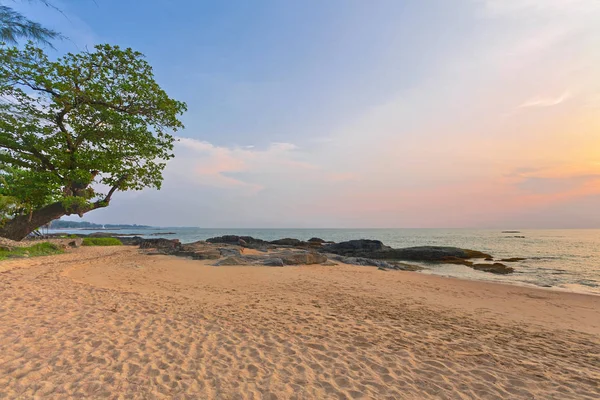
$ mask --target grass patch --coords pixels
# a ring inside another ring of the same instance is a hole
[[[118,246],[122,245],[122,243],[119,239],[115,238],[84,238],[83,241],[82,245],[85,246]]]
[[[39,243],[32,246],[26,247],[19,247],[12,250],[6,250],[0,249],[0,260],[3,260],[11,258],[22,258],[42,256],[60,254],[64,252],[64,251],[54,244],[45,242],[43,243]]]

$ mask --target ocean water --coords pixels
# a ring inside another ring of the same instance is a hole
[[[288,237],[306,240],[312,237],[319,237],[325,240],[337,242],[354,239],[377,239],[392,247],[405,247],[426,245],[453,246],[478,250],[491,254],[494,258],[521,257],[526,261],[505,264],[515,267],[515,273],[508,275],[498,275],[477,271],[465,266],[457,265],[442,265],[420,264],[427,268],[423,273],[455,277],[466,279],[492,281],[549,288],[584,293],[600,294],[600,229],[532,230],[519,230],[519,233],[504,233],[500,230],[440,229],[214,229],[192,228],[158,228],[160,229],[120,230],[112,232],[137,234],[143,237],[156,237],[177,238],[184,243],[192,242],[218,236],[229,234],[254,237],[266,240],[271,240]],[[92,232],[71,229],[59,231],[83,233]],[[162,232],[174,232],[174,234],[151,235]]]

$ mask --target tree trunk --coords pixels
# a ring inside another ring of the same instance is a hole
[[[82,215],[87,212],[103,206],[98,203],[94,203],[91,207],[85,209],[67,210],[60,201],[35,210],[31,215],[21,215],[7,221],[0,229],[0,237],[4,237],[12,240],[19,241],[23,239],[29,234],[40,227],[48,223],[65,215],[77,214]]]

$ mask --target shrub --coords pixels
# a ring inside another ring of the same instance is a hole
[[[4,250],[0,248],[0,261],[8,258],[21,258],[41,256],[59,254],[63,253],[63,250],[53,243],[43,242],[27,247],[18,247],[11,250]]]
[[[119,239],[115,238],[109,238],[84,238],[82,244],[84,246],[118,246],[122,245],[122,243]]]

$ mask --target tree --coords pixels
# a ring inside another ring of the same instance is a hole
[[[185,103],[171,99],[154,80],[152,69],[141,53],[109,45],[97,45],[94,51],[67,55],[55,61],[49,60],[42,50],[29,43],[24,49],[0,47],[0,178],[0,195],[9,199],[10,207],[0,210],[0,215],[10,213],[0,224],[0,236],[20,241],[36,228],[64,215],[77,214],[81,216],[89,211],[108,206],[116,190],[140,190],[148,186],[160,189],[163,169],[172,155],[174,137],[168,133],[184,127],[178,118],[186,109]]]
[[[61,37],[59,33],[50,29],[45,28],[40,24],[30,20],[10,7],[0,4],[0,41],[13,44],[17,43],[18,39],[23,38],[50,45],[50,40]],[[55,8],[47,0],[37,0],[49,8]]]

